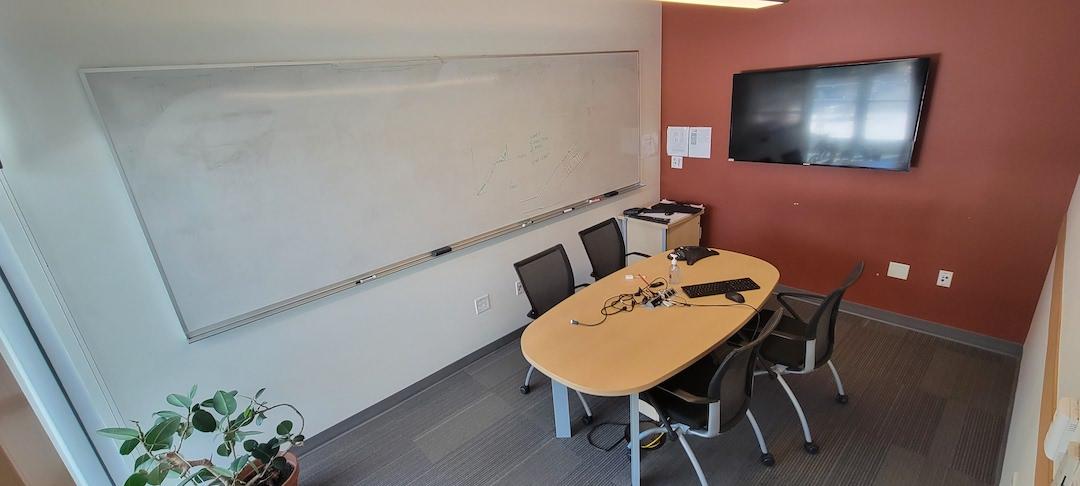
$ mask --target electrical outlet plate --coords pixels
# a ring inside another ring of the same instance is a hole
[[[476,315],[479,315],[484,312],[488,311],[491,307],[490,296],[486,294],[475,299],[474,304]]]
[[[524,292],[524,290],[521,282],[516,280],[515,285],[515,294],[521,296]]]
[[[945,270],[940,270],[937,280],[937,286],[944,287],[946,288],[951,287],[953,276],[953,272]]]
[[[887,275],[890,277],[907,281],[910,269],[910,265],[896,262],[890,262],[889,265]]]
[[[682,169],[683,167],[683,157],[681,156],[672,156],[671,159],[671,167],[674,169]]]

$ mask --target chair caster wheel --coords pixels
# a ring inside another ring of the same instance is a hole
[[[836,401],[841,404],[847,404],[849,400],[849,397],[845,394],[838,394],[836,397]]]
[[[763,465],[767,467],[771,467],[775,465],[775,460],[772,454],[766,453],[761,455],[759,460]]]
[[[581,417],[581,422],[586,425],[592,424],[593,420],[593,416],[589,415],[586,415]]]
[[[520,393],[524,395],[525,394],[529,394],[531,390],[530,386],[528,385],[522,385],[519,389]]]
[[[819,447],[815,443],[811,442],[804,443],[804,448],[807,453],[814,455],[819,452]]]

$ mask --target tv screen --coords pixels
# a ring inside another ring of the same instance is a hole
[[[745,161],[869,168],[902,171],[910,169],[929,70],[930,58],[912,58],[878,62],[738,73],[734,74],[729,146],[729,159],[736,161]]]

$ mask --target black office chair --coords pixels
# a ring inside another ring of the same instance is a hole
[[[735,344],[736,340],[729,341],[670,379],[643,394],[647,407],[642,407],[646,415],[650,415],[649,406],[656,412],[653,418],[662,424],[662,428],[655,428],[638,435],[644,438],[661,431],[676,436],[687,454],[702,485],[708,485],[701,467],[686,438],[687,434],[705,438],[714,438],[731,429],[746,417],[753,429],[761,452],[759,461],[766,466],[772,466],[776,463],[768,449],[756,420],[749,407],[753,390],[754,370],[761,345],[779,324],[779,315],[771,314],[769,320],[754,320],[756,329],[750,329],[749,335],[756,336],[752,341]]]
[[[580,237],[593,269],[591,275],[596,281],[623,268],[627,265],[627,258],[632,255],[648,258],[650,255],[637,252],[626,252],[624,240],[618,222],[612,218],[579,232]]]
[[[843,295],[860,277],[864,269],[864,263],[860,261],[855,266],[842,285],[827,296],[802,293],[777,293],[777,299],[783,308],[774,313],[782,316],[778,327],[764,342],[761,349],[761,358],[769,364],[768,371],[759,371],[758,374],[768,373],[776,378],[788,396],[796,411],[802,427],[805,441],[804,448],[809,454],[816,454],[819,448],[813,441],[805,415],[796,397],[782,375],[789,374],[808,374],[826,365],[830,368],[838,391],[836,401],[843,405],[848,402],[839,374],[831,360],[835,339],[835,326]],[[801,299],[820,302],[810,319],[804,319],[793,307],[789,299]],[[762,311],[763,318],[770,318],[774,311]]]
[[[576,289],[589,285],[583,284],[575,286],[572,268],[563,246],[559,244],[526,259],[515,263],[514,267],[531,307],[526,316],[534,320],[575,293]],[[585,410],[585,416],[581,419],[586,425],[592,422],[592,412],[585,398],[579,391],[575,390]],[[530,365],[523,384],[520,388],[521,394],[528,394],[531,390],[529,383],[535,368]]]

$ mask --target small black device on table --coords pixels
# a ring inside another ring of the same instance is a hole
[[[760,286],[750,278],[741,278],[730,280],[720,281],[698,284],[682,286],[682,290],[688,297],[693,298],[733,293],[760,289]]]
[[[688,265],[692,265],[702,259],[720,254],[716,251],[705,247],[697,246],[682,246],[675,249],[672,253],[676,258],[676,260],[685,261]]]

